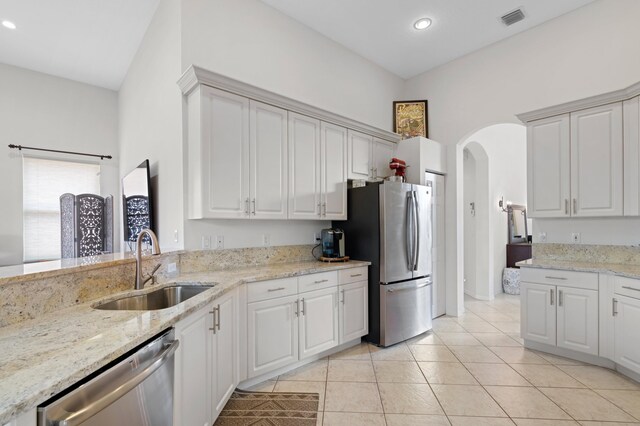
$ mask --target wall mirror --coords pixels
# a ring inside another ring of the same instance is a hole
[[[526,206],[512,204],[507,206],[508,220],[508,239],[510,244],[523,243],[528,243],[528,230]]]

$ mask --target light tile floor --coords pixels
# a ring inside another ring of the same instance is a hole
[[[519,334],[520,308],[518,296],[499,295],[494,301],[488,302],[465,298],[466,313],[460,317],[441,317],[434,321],[433,331],[392,347],[383,349],[365,343],[255,386],[250,390],[318,392],[320,396],[320,409],[318,425],[331,426],[385,425],[390,426],[437,425],[488,426],[515,425],[533,426],[540,425],[640,425],[640,385],[612,371],[563,358],[524,349]]]

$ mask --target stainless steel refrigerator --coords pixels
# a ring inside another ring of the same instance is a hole
[[[349,188],[348,193],[348,221],[333,221],[333,226],[344,229],[346,241],[346,254],[352,258],[372,262],[369,277],[369,341],[382,346],[390,346],[432,329],[432,187],[395,182],[384,182],[357,188]]]

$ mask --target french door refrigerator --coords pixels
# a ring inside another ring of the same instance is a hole
[[[334,221],[332,226],[344,229],[346,243],[346,254],[354,259],[370,261],[369,288],[369,341],[380,346],[390,346],[432,329],[432,213],[432,187],[386,181],[379,184],[373,184],[348,190],[348,221]]]

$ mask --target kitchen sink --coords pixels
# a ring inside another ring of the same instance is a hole
[[[94,309],[107,310],[158,310],[172,307],[214,287],[214,286],[176,285],[158,289],[149,293],[121,298],[95,306]]]

